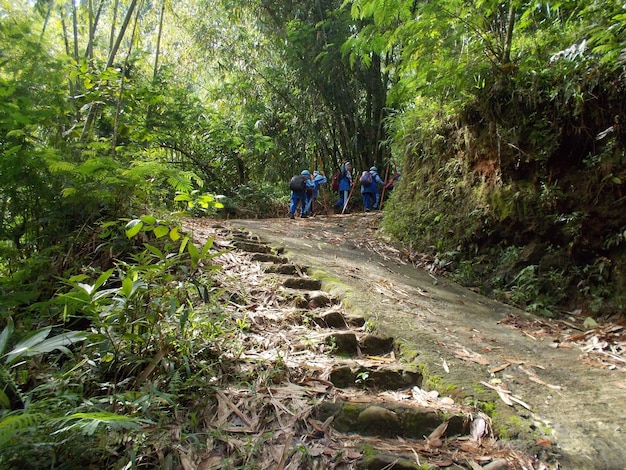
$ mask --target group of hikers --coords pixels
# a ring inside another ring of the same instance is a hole
[[[339,171],[333,175],[332,184],[333,190],[338,192],[339,198],[334,205],[335,212],[348,213],[347,209],[348,203],[357,183],[359,183],[365,212],[380,209],[381,203],[380,187],[391,191],[395,182],[399,180],[401,176],[400,168],[389,180],[385,181],[379,176],[377,167],[373,166],[368,170],[363,171],[358,182],[353,180],[351,162],[344,162]],[[303,170],[300,175],[293,176],[289,185],[291,192],[289,211],[289,217],[293,220],[299,207],[301,218],[306,218],[313,214],[313,206],[320,190],[320,186],[328,183],[328,179],[322,172],[314,171],[312,175],[309,170]]]

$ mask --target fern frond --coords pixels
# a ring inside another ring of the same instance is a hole
[[[76,170],[77,166],[73,163],[68,161],[53,161],[49,163],[48,168],[51,173],[72,173]]]
[[[47,417],[42,413],[25,413],[21,412],[18,414],[10,414],[5,416],[0,419],[0,451],[17,440],[20,432],[26,429],[39,425],[47,420]]]
[[[76,188],[72,187],[66,187],[68,188],[63,188],[61,192],[63,197],[70,197],[75,195],[79,192],[78,191]]]
[[[0,365],[0,392],[2,395],[0,398],[0,408],[11,410],[14,407],[22,407],[26,400],[20,388],[14,380],[9,371],[4,365]]]
[[[63,417],[50,420],[56,423],[69,423],[66,425],[56,430],[53,434],[57,434],[77,428],[85,435],[93,435],[102,423],[112,430],[125,429],[139,429],[144,424],[148,423],[148,421],[108,412],[79,412]]]
[[[193,186],[192,181],[185,173],[176,174],[172,175],[168,178],[168,183],[177,191],[185,192],[189,192],[193,190]]]

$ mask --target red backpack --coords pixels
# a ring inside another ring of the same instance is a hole
[[[338,171],[334,173],[331,180],[331,186],[333,190],[333,191],[337,192],[339,190],[340,172]]]

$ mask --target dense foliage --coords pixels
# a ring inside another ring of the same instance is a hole
[[[394,122],[396,155],[402,155],[406,183],[398,192],[387,225],[391,232],[420,250],[430,250],[455,273],[458,280],[526,308],[549,315],[565,310],[591,312],[618,313],[624,304],[624,279],[621,267],[624,257],[624,147],[626,135],[622,127],[624,78],[623,43],[618,37],[623,27],[623,4],[587,5],[561,4],[552,8],[540,3],[499,5],[491,10],[481,3],[464,11],[454,7],[455,2],[448,3],[446,20],[426,6],[417,21],[405,20],[396,30],[394,46],[405,57],[420,47],[404,39],[402,32],[428,21],[431,37],[456,41],[444,47],[421,49],[414,67],[425,58],[433,65],[423,77],[407,74],[407,62],[401,63],[405,74],[421,91],[413,104]],[[476,47],[486,50],[487,61],[470,51]],[[452,63],[451,53],[460,59]],[[445,92],[451,100],[440,99]],[[461,30],[452,33],[452,24]]]
[[[146,2],[124,0],[0,2],[0,317],[0,464],[35,467],[68,460],[84,466],[113,464],[120,448],[135,450],[118,459],[138,463],[140,442],[124,447],[125,432],[162,419],[171,408],[185,407],[183,391],[207,386],[201,379],[215,371],[223,328],[218,299],[212,296],[210,274],[202,274],[197,265],[213,255],[180,233],[174,218],[181,213],[250,216],[283,215],[288,195],[286,180],[303,168],[324,170],[328,176],[345,160],[352,161],[356,169],[402,167],[403,177],[386,206],[385,229],[415,250],[428,251],[460,281],[518,305],[550,315],[566,310],[597,314],[620,312],[626,300],[625,129],[626,9],[621,1],[506,1],[320,0],[315,2],[195,0]],[[146,380],[167,353],[174,357],[153,382]],[[96,436],[98,450],[88,457],[79,453]],[[23,453],[36,442],[37,453]],[[44,364],[60,368],[54,374]]]

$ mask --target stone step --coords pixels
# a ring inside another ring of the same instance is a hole
[[[251,253],[269,253],[273,254],[274,252],[270,246],[266,244],[249,241],[239,240],[233,240],[232,245],[239,250],[244,251]]]
[[[312,322],[321,328],[347,329],[352,328],[361,328],[365,323],[365,318],[353,315],[347,315],[339,310],[331,310],[318,314],[314,314],[310,317]],[[317,305],[319,303],[316,298],[312,298]],[[331,299],[332,303],[338,302]]]
[[[253,253],[251,260],[263,263],[286,264],[289,262],[288,258],[270,253]]]
[[[317,291],[321,290],[322,285],[321,281],[312,278],[290,277],[283,281],[283,287],[301,290],[313,291]]]
[[[329,377],[330,382],[337,388],[359,388],[371,390],[396,390],[408,388],[416,386],[421,387],[423,380],[423,375],[419,372],[410,368],[397,364],[364,365],[354,361],[351,363],[337,364],[331,371]]]
[[[270,264],[263,267],[264,271],[269,274],[276,274],[289,275],[293,276],[302,273],[306,273],[306,268],[301,268],[293,264]]]
[[[364,355],[381,356],[392,352],[394,348],[394,338],[370,334],[360,335],[353,331],[347,331],[345,332],[337,332],[327,335],[326,342],[334,346],[333,354],[338,355],[358,356],[359,352]]]
[[[316,419],[322,422],[332,418],[332,427],[338,431],[347,434],[357,434],[367,436],[377,436],[383,438],[403,438],[422,439],[430,435],[443,423],[448,423],[442,438],[469,434],[469,420],[461,413],[454,413],[449,410],[443,411],[424,407],[392,402],[369,402],[336,400],[322,402],[315,410]]]

